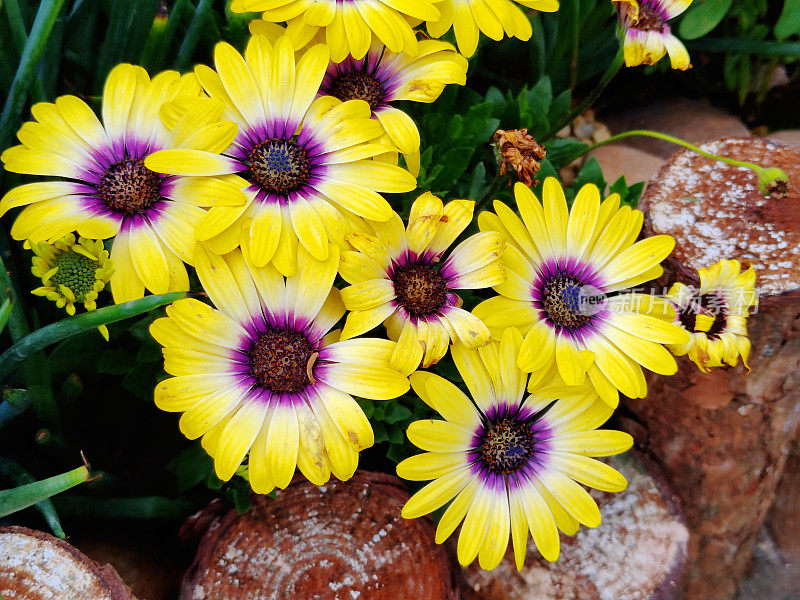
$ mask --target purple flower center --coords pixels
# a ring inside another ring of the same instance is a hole
[[[266,191],[279,194],[286,194],[298,190],[308,181],[310,173],[310,161],[306,150],[291,139],[272,138],[260,143],[251,150],[247,158],[251,180],[262,187]]]
[[[447,287],[445,281],[441,275],[432,265],[421,263],[397,268],[393,276],[393,283],[397,301],[411,316],[422,317],[430,315],[439,311],[447,300]]]
[[[513,418],[506,418],[488,426],[481,438],[477,451],[484,466],[492,472],[507,474],[515,472],[525,467],[534,455],[534,435],[529,423],[519,421]]]
[[[358,99],[364,100],[369,104],[371,109],[374,110],[383,104],[387,94],[382,82],[366,71],[358,70],[343,73],[335,77],[329,87],[328,93],[333,96],[343,101]]]
[[[546,281],[542,290],[542,300],[543,308],[552,322],[559,327],[572,330],[580,328],[590,322],[590,316],[581,312],[581,302],[585,285],[575,277],[562,273],[557,273]]]
[[[270,330],[261,335],[248,352],[251,365],[251,372],[260,386],[276,393],[291,393],[300,391],[312,382],[312,369],[317,353],[303,333],[289,330]]]
[[[130,215],[143,213],[160,198],[161,176],[146,168],[142,159],[128,158],[109,166],[97,186],[98,195],[109,209]]]

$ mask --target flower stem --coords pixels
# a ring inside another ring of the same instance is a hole
[[[594,103],[621,68],[624,62],[624,47],[620,43],[617,53],[596,87],[584,100],[555,126],[550,129],[541,142],[544,146],[559,131],[588,109]]]
[[[66,0],[43,0],[39,6],[32,28],[24,47],[20,61],[9,91],[0,119],[0,149],[4,149],[11,139],[15,123],[22,111],[29,89],[36,74],[37,66],[46,46],[56,20]]]
[[[184,71],[190,67],[193,55],[198,44],[210,12],[212,0],[200,0],[193,17],[185,37],[180,47],[176,64],[176,68],[180,71]]]
[[[763,185],[777,179],[786,179],[785,173],[777,169],[762,166],[749,162],[716,155],[703,150],[696,145],[671,135],[649,130],[630,130],[612,136],[607,139],[586,148],[573,156],[573,160],[600,147],[621,139],[634,136],[643,136],[658,139],[679,145],[707,158],[734,166],[747,168],[754,171],[759,177],[759,187],[764,193]]]

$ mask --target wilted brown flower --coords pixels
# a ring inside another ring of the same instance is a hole
[[[501,175],[505,175],[512,170],[516,172],[519,180],[529,187],[539,182],[533,178],[540,168],[540,161],[546,157],[546,151],[544,147],[536,142],[532,136],[528,135],[526,127],[521,129],[505,130],[500,129],[496,131],[493,138],[497,152],[497,157]]]

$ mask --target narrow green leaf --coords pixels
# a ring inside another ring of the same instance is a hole
[[[50,478],[7,490],[0,491],[0,518],[38,503],[88,480],[90,475],[87,467],[83,466],[71,471]]]
[[[174,292],[168,294],[148,296],[132,301],[67,318],[37,330],[21,339],[0,356],[0,381],[6,377],[19,363],[38,351],[42,350],[48,346],[73,335],[93,329],[97,327],[139,315],[163,305],[171,303],[186,296],[186,292]]]
[[[176,68],[181,71],[188,69],[191,65],[192,59],[207,21],[210,17],[210,13],[212,5],[212,0],[200,0],[195,12],[188,30],[179,50],[178,57],[176,61]]]
[[[10,481],[16,485],[24,485],[35,483],[35,478],[16,462],[7,458],[0,457],[0,477]],[[62,539],[67,538],[65,534],[54,506],[50,499],[45,499],[35,504],[35,507],[44,518],[54,535]]]
[[[36,74],[38,64],[49,38],[57,17],[60,12],[65,0],[43,0],[40,5],[29,36],[26,43],[0,118],[0,148],[5,148],[11,139],[16,122],[22,112],[29,89]]]
[[[10,298],[7,298],[0,307],[0,332],[2,332],[6,325],[10,316],[13,306],[13,304]]]
[[[679,35],[685,39],[692,40],[705,36],[715,28],[722,20],[728,12],[732,4],[732,0],[706,0],[703,2],[694,3],[686,12],[679,26]]]
[[[99,498],[70,495],[56,497],[54,501],[59,511],[64,514],[86,517],[122,519],[183,519],[197,509],[196,505],[183,498],[174,499],[160,496],[108,498]]]
[[[783,40],[795,34],[800,34],[800,0],[785,0],[782,12],[774,28],[774,35],[779,40]]]

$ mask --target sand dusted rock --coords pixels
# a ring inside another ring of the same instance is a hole
[[[755,265],[760,296],[758,312],[750,318],[748,328],[753,348],[750,358],[751,374],[742,367],[718,369],[703,375],[690,360],[680,358],[678,374],[669,378],[648,373],[648,397],[626,403],[647,430],[648,450],[663,467],[672,488],[681,499],[691,531],[689,563],[685,585],[686,598],[708,600],[727,600],[733,597],[738,583],[750,564],[753,545],[772,502],[797,425],[800,400],[800,150],[758,138],[716,140],[702,146],[706,151],[783,169],[789,176],[788,197],[764,197],[758,190],[754,172],[710,160],[688,151],[677,152],[652,180],[639,206],[645,211],[645,234],[667,233],[676,237],[676,251],[665,263],[664,286],[678,280],[689,282],[696,276],[695,270],[724,258],[748,259]]]
[[[253,508],[242,516],[232,511],[212,526],[201,542],[195,562],[185,577],[180,600],[281,600],[289,598],[310,600],[458,600],[451,561],[444,548],[435,544],[433,525],[426,519],[405,520],[400,515],[401,507],[409,497],[400,479],[383,474],[358,471],[348,482],[333,481],[320,488],[298,478],[274,500],[264,496],[253,496]]]
[[[0,527],[0,595],[6,600],[137,600],[110,565],[100,566],[66,542],[45,533],[21,527]]]
[[[800,130],[795,129],[793,130],[783,130],[771,133],[765,136],[765,138],[780,142],[789,146],[800,148]]]
[[[486,573],[475,562],[463,571],[475,600],[664,600],[671,598],[685,563],[688,533],[676,500],[666,486],[663,477],[654,465],[634,451],[611,459],[609,463],[628,479],[628,488],[618,495],[591,491],[599,505],[603,521],[597,529],[582,528],[575,537],[562,536],[561,556],[557,562],[549,563],[540,557],[533,542],[529,540],[527,565],[521,572],[517,571],[510,551],[496,569]]]
[[[745,137],[749,135],[749,131],[742,121],[731,114],[700,101],[683,98],[669,98],[660,102],[652,103],[605,117],[604,121],[614,134],[633,129],[649,129],[676,136],[692,143],[699,143],[725,136]],[[620,141],[621,144],[664,158],[669,158],[677,147],[673,144],[648,137],[632,137]]]

